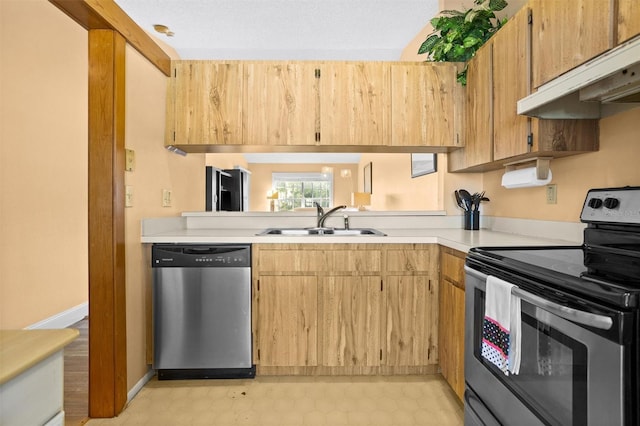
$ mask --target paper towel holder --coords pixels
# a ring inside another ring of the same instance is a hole
[[[544,180],[548,178],[550,169],[550,160],[554,157],[535,157],[509,162],[504,164],[507,172],[516,170],[516,166],[527,163],[535,161],[536,165],[536,177],[540,180]]]

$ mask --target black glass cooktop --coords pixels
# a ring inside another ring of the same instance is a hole
[[[487,274],[506,274],[513,279],[519,276],[533,280],[537,283],[564,292],[582,295],[594,300],[607,302],[622,307],[636,307],[640,300],[640,258],[617,253],[604,252],[584,246],[529,247],[482,247],[470,249],[467,263],[476,269],[483,264]]]

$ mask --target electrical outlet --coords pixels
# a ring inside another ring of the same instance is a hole
[[[125,171],[133,171],[135,167],[135,150],[125,149]]]
[[[166,189],[162,189],[162,207],[171,207],[172,201],[172,195],[171,190]]]
[[[555,184],[551,184],[546,186],[546,200],[547,204],[557,204],[557,185]]]
[[[129,185],[125,185],[125,207],[133,207],[133,187]]]

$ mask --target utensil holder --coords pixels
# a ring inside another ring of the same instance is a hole
[[[480,214],[479,210],[473,210],[469,211],[464,211],[464,230],[479,230],[479,220]]]

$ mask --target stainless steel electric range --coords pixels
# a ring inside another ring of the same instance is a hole
[[[640,336],[640,186],[589,190],[579,219],[587,224],[582,246],[546,247],[488,247],[471,249],[466,261],[465,378],[465,425],[518,425],[607,426],[640,424],[639,340]],[[486,281],[490,275],[515,285],[510,293],[520,298],[521,332],[521,364],[519,373],[507,375],[481,355]]]

